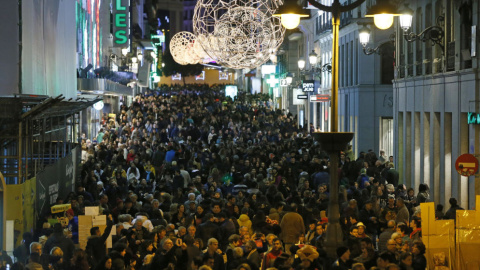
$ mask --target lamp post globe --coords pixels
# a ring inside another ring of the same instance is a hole
[[[401,15],[399,17],[400,27],[406,32],[409,30],[412,24],[413,14],[413,10],[411,9],[407,6],[405,6],[405,8],[401,11]]]
[[[305,68],[305,60],[302,58],[299,59],[297,65],[298,63],[298,67],[301,71],[302,70]]]
[[[281,6],[273,16],[276,16],[281,18],[281,24],[287,29],[293,29],[297,27],[300,23],[300,19],[303,18],[309,17],[309,13],[300,6],[298,4],[296,0],[285,0],[284,4]]]
[[[312,50],[312,51],[309,55],[309,61],[312,66],[315,66],[317,63],[318,57],[314,50]]]
[[[286,77],[287,84],[290,85],[293,81],[293,77],[291,73],[288,73]]]
[[[295,14],[282,14],[281,17],[281,22],[283,26],[287,29],[295,29],[300,23],[300,16],[299,16]]]
[[[373,17],[375,26],[380,29],[383,30],[390,28],[393,24],[394,17],[397,16],[402,15],[397,12],[396,7],[390,4],[386,1],[378,1],[377,4],[373,5],[369,10],[365,16],[366,17]]]
[[[384,30],[389,28],[393,25],[394,17],[393,15],[389,14],[379,14],[374,16],[374,23],[376,27],[382,30]]]
[[[363,26],[362,29],[359,30],[359,41],[362,45],[364,47],[369,43],[370,35],[371,32],[369,28],[365,26]]]

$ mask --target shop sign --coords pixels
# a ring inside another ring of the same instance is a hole
[[[113,11],[113,29],[114,47],[128,47],[129,41],[128,43],[129,37],[129,0],[114,0]]]
[[[314,92],[314,80],[304,80],[302,84],[302,88],[303,92]]]
[[[303,93],[303,89],[301,88],[293,88],[293,105],[304,105],[305,103],[305,101],[302,96],[308,96]]]
[[[152,34],[151,35],[151,39],[154,46],[161,46],[165,41],[165,37],[162,33],[162,35],[154,34],[156,35]],[[157,40],[159,41],[154,41]]]
[[[329,102],[331,100],[331,96],[326,94],[318,94],[316,95],[310,95],[310,102]]]
[[[480,124],[480,114],[476,113],[469,112],[468,115],[467,123],[470,124]]]

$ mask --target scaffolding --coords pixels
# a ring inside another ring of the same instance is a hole
[[[62,95],[55,97],[32,95],[17,95],[13,97],[0,97],[0,170],[5,178],[6,184],[20,184],[33,177],[46,166],[55,162],[69,154],[78,143],[81,112],[102,99],[98,98],[89,100],[82,98],[66,100]]]

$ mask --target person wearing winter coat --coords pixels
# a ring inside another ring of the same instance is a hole
[[[43,254],[49,254],[53,247],[58,247],[64,252],[63,259],[66,265],[66,269],[70,265],[70,261],[74,254],[75,248],[73,241],[69,238],[64,235],[62,226],[59,222],[54,225],[54,231],[45,244],[43,250]]]
[[[160,248],[156,251],[155,255],[152,260],[151,265],[151,269],[164,269],[168,267],[173,267],[173,269],[186,269],[187,267],[186,263],[188,262],[187,246],[179,237],[175,241],[175,245],[170,238],[165,238],[161,244],[162,248]]]
[[[281,229],[280,238],[284,243],[286,252],[288,255],[290,252],[290,246],[291,246],[298,242],[300,235],[304,235],[305,231],[304,221],[301,215],[296,211],[298,210],[296,205],[292,203],[292,211],[284,215],[281,221],[280,225]]]
[[[260,267],[262,258],[257,249],[257,245],[256,245],[255,241],[251,240],[245,244],[245,253],[246,259],[258,269]]]
[[[117,242],[112,248],[112,250],[109,254],[109,255],[112,260],[112,270],[124,270],[125,268],[125,257],[127,248],[127,244]]]
[[[252,226],[252,222],[248,216],[247,214],[241,214],[239,218],[237,221],[239,225],[239,227],[241,227],[246,226],[244,227],[248,228],[249,234],[252,235],[253,233]]]
[[[92,268],[95,268],[98,264],[106,255],[106,241],[111,231],[113,224],[112,216],[110,214],[107,220],[107,226],[102,235],[99,228],[100,227],[93,227],[89,230],[91,235],[87,241],[86,250],[89,260],[92,265]]]

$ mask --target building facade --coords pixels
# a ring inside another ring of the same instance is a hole
[[[343,132],[355,132],[355,137],[351,143],[356,154],[362,151],[374,150],[377,154],[384,149],[387,155],[394,155],[393,138],[393,101],[392,82],[394,71],[393,51],[389,54],[379,54],[365,55],[358,39],[358,32],[362,25],[358,22],[363,22],[367,9],[375,3],[374,1],[367,1],[359,7],[349,12],[342,13],[339,35],[339,68],[338,131]],[[313,50],[318,56],[318,66],[330,65],[332,56],[332,17],[331,13],[312,8],[310,19],[301,23],[300,28],[304,34],[304,47],[302,56],[308,63],[308,54]],[[308,122],[313,124],[317,130],[327,132],[331,129],[330,122],[330,102],[307,102],[306,107]],[[317,81],[315,92],[310,94],[331,94],[331,72],[327,69],[316,70],[312,78]],[[372,36],[369,46],[375,47],[388,41],[393,29],[381,31],[372,27]],[[321,3],[328,6],[332,4],[333,0],[322,0]],[[352,1],[341,1],[344,5]],[[307,69],[311,68],[307,64]]]
[[[396,53],[399,57],[396,63],[396,74],[393,86],[394,100],[395,140],[395,158],[400,175],[406,185],[417,188],[422,183],[429,184],[431,199],[437,203],[448,205],[448,200],[452,197],[456,198],[464,209],[475,207],[475,194],[478,194],[478,177],[465,177],[458,174],[455,168],[455,162],[458,156],[467,153],[477,155],[480,150],[479,126],[475,123],[469,124],[469,112],[476,116],[480,109],[480,95],[477,50],[478,43],[476,26],[479,21],[479,1],[435,0],[425,0],[421,1],[411,1],[410,6],[415,12],[411,31],[418,34],[436,23],[444,30],[444,36],[440,43],[433,46],[431,40],[409,42],[399,35],[397,39]],[[403,31],[397,25],[397,32]]]

